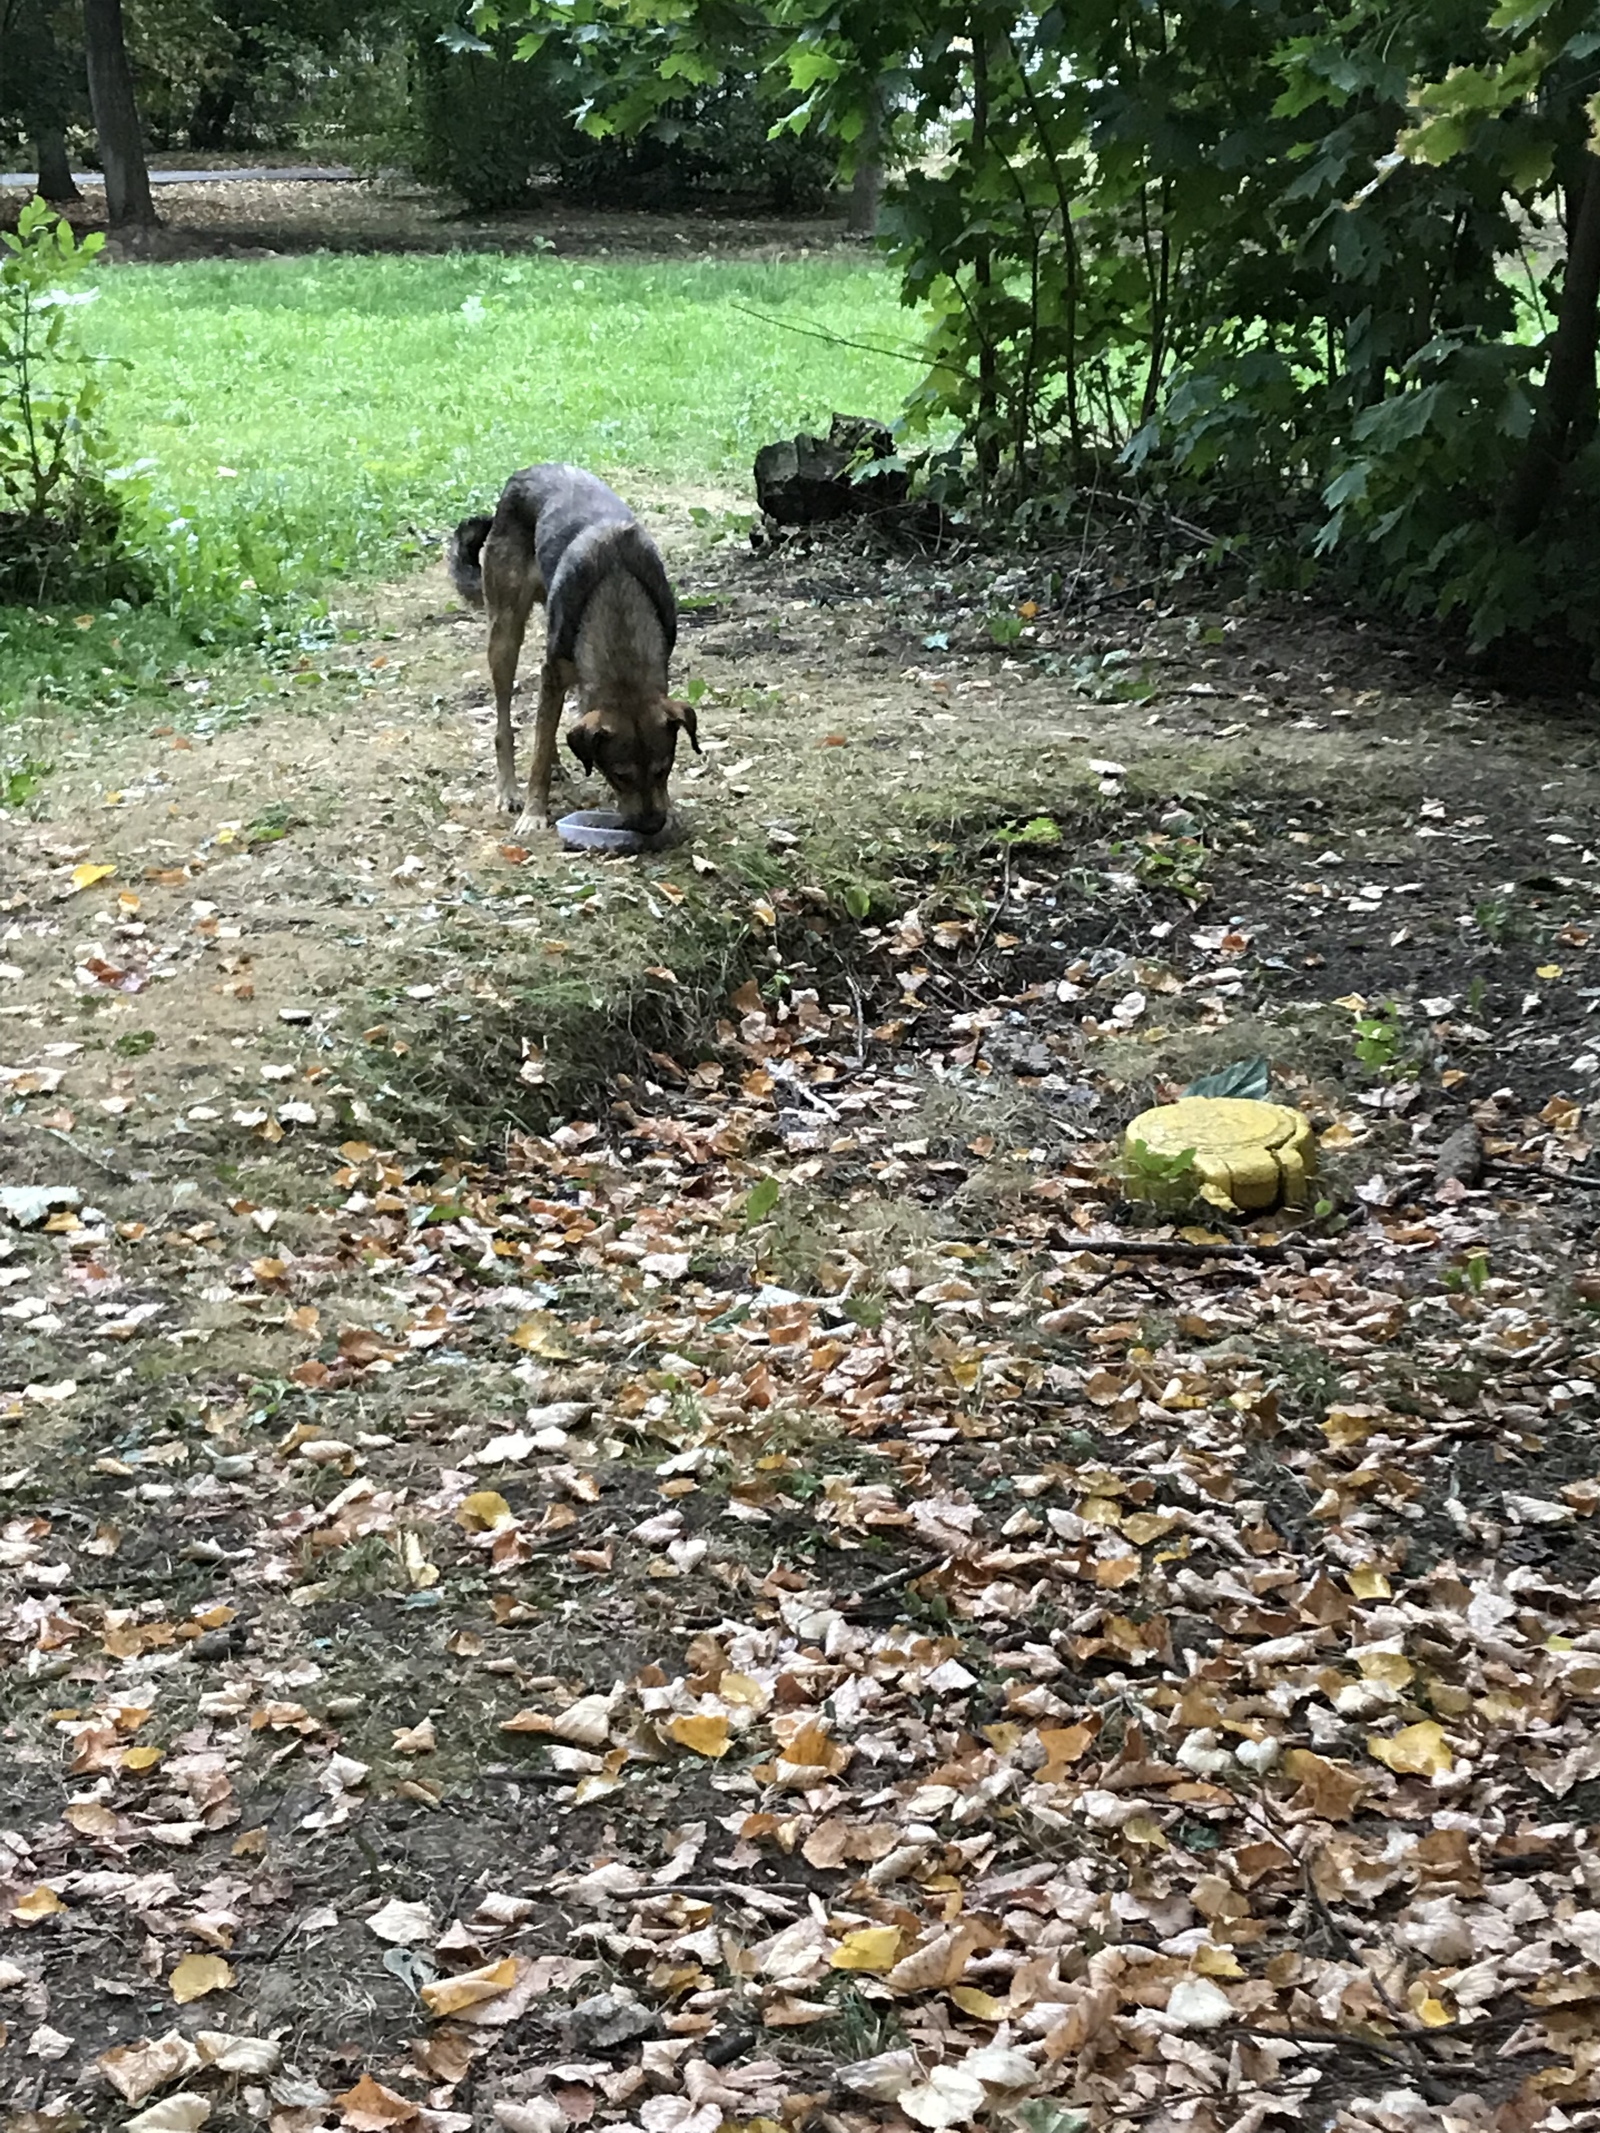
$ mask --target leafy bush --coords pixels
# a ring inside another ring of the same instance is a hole
[[[576,114],[590,102],[595,85],[581,47],[550,42],[529,60],[518,61],[516,40],[499,34],[489,39],[421,36],[416,47],[411,136],[406,158],[418,177],[454,192],[474,211],[489,212],[525,205],[542,181],[590,204],[665,206],[712,191],[758,196],[779,212],[812,211],[822,204],[834,161],[819,141],[792,136],[769,140],[770,115],[748,79],[737,78],[686,93],[661,108],[635,136],[597,139],[579,126]]]
[[[691,82],[698,96],[735,75],[771,84],[771,116],[831,140],[846,171],[865,140],[913,164],[884,216],[905,299],[927,317],[926,370],[904,411],[911,435],[961,426],[966,457],[929,460],[931,493],[1044,527],[1112,485],[1204,521],[1219,554],[1249,553],[1277,580],[1303,584],[1331,561],[1345,586],[1460,625],[1475,645],[1545,639],[1600,655],[1600,611],[1584,561],[1600,539],[1600,424],[1594,362],[1600,294],[1600,21],[1590,0],[1344,0],[1318,9],[1301,0],[1179,0],[1162,8],[959,0],[550,0],[477,0],[479,22],[525,20],[525,52],[581,47],[602,79],[583,120],[597,137],[639,136]]]
[[[103,391],[99,365],[82,351],[72,327],[72,307],[89,300],[94,291],[75,286],[105,240],[96,233],[78,241],[66,220],[36,197],[23,208],[16,231],[0,234],[0,600],[38,604],[70,595],[125,595],[137,589],[137,573],[122,550],[121,504],[105,480],[99,430]]]

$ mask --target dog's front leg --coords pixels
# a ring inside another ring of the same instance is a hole
[[[550,787],[555,764],[560,721],[566,694],[566,682],[558,662],[548,657],[542,671],[531,764],[524,808],[516,826],[517,834],[529,834],[550,828]]]

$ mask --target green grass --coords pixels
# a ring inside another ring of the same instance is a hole
[[[892,417],[917,374],[912,364],[798,334],[749,316],[741,305],[825,332],[906,347],[914,334],[886,272],[870,263],[613,262],[464,254],[137,266],[106,271],[82,328],[86,344],[115,359],[107,409],[114,457],[133,467],[148,498],[146,551],[162,590],[149,606],[79,619],[0,609],[0,718],[53,699],[86,710],[136,697],[199,646],[249,642],[301,624],[332,580],[389,573],[426,548],[461,514],[490,503],[509,470],[543,458],[571,458],[638,490],[652,483],[746,483],[759,445],[841,410]]]

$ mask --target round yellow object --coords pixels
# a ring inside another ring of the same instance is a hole
[[[1141,1114],[1127,1128],[1124,1144],[1130,1158],[1127,1188],[1130,1197],[1177,1205],[1200,1195],[1215,1202],[1225,1200],[1244,1210],[1264,1210],[1280,1204],[1304,1205],[1309,1181],[1316,1173],[1316,1143],[1309,1121],[1300,1112],[1285,1106],[1233,1097],[1187,1097]],[[1164,1178],[1159,1167],[1187,1154],[1192,1157],[1192,1171],[1187,1166]]]

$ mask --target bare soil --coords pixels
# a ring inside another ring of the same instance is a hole
[[[476,215],[448,196],[398,176],[332,182],[263,180],[244,172],[224,183],[162,184],[156,198],[161,227],[116,251],[141,259],[266,256],[307,252],[547,251],[570,256],[706,256],[745,259],[789,259],[849,246],[842,211],[782,217],[736,195],[655,212],[581,207],[552,194],[522,210]],[[105,227],[104,195],[96,188],[67,212],[79,232]],[[26,194],[0,191],[0,227],[13,226]]]

